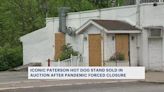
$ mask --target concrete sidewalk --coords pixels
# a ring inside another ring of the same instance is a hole
[[[147,72],[146,73],[144,82],[145,81],[146,82],[159,83],[164,83],[164,72],[155,72],[149,71]]]
[[[126,82],[143,82],[160,83],[164,83],[164,72],[146,72],[146,79],[144,80],[108,80],[110,79],[104,80],[28,80],[27,77],[27,72],[2,72],[4,73],[0,73],[0,90],[13,89],[22,88],[26,88],[43,87],[59,86],[74,85],[91,84],[107,83],[111,83]]]
[[[47,87],[58,86],[62,86],[77,85],[90,84],[94,84],[107,83],[111,83],[126,82],[136,82],[136,80],[29,80],[27,81],[20,81],[9,83],[0,83],[0,91],[3,90],[12,89],[23,88],[27,88],[42,87]]]

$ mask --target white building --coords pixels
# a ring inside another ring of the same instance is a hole
[[[156,0],[160,2],[155,3],[143,3],[139,5],[133,5],[117,7],[85,11],[68,13],[66,20],[66,26],[74,29],[76,36],[70,36],[67,34],[63,34],[58,31],[59,25],[59,18],[57,17],[50,18],[46,18],[46,27],[40,29],[21,37],[21,41],[23,44],[23,64],[26,64],[34,62],[41,62],[44,66],[48,58],[54,60],[58,56],[59,50],[63,44],[70,43],[75,50],[79,51],[83,58],[83,62],[88,66],[106,66],[105,62],[116,52],[122,52],[125,56],[125,62],[130,66],[139,66],[137,65],[144,66],[150,70],[164,70],[164,42],[163,38],[164,36],[163,32],[164,22],[164,4],[163,0]]]

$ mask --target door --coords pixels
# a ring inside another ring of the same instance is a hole
[[[124,55],[125,56],[125,60],[128,61],[129,61],[129,35],[127,34],[117,34],[115,35],[116,41],[116,52],[118,52]]]
[[[152,70],[162,70],[162,39],[160,38],[149,38],[148,43],[149,47],[148,45],[149,55],[149,69]]]
[[[101,35],[99,34],[89,34],[89,38],[88,36],[89,40],[89,66],[101,66],[102,64],[101,49]]]

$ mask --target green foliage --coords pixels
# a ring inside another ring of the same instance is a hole
[[[65,6],[66,7],[70,7],[70,12],[74,12],[88,10],[94,9],[101,8],[111,7],[111,3],[109,1],[111,0],[1,0],[0,5],[0,70],[5,70],[13,67],[22,64],[22,53],[21,44],[19,40],[20,36],[21,36],[36,30],[45,26],[45,18],[48,17],[54,17],[58,16],[58,8],[61,7]],[[60,60],[65,59],[70,57],[70,53],[75,54],[73,50],[70,48],[66,48],[70,50],[67,50],[62,55]],[[120,3],[121,4],[123,0],[117,0],[116,4]],[[10,45],[7,48],[6,45]]]
[[[60,55],[59,59],[62,60],[68,59],[72,56],[70,55],[77,56],[78,54],[78,52],[73,50],[72,46],[69,44],[67,44],[63,46],[61,55]]]
[[[6,47],[1,48],[3,47],[0,48],[0,71],[8,70],[9,69],[22,65],[22,51],[21,47],[13,48],[8,47],[4,46]]]
[[[96,9],[95,5],[94,5],[90,2],[87,0],[50,0],[47,2],[48,6],[48,16],[51,17],[58,16],[58,11],[59,7],[64,7],[62,6],[66,7],[70,7],[70,12],[74,12],[87,10]]]
[[[111,7],[111,0],[1,0],[0,7],[0,46],[2,46],[3,47],[6,42],[10,44],[12,46],[20,46],[20,44],[19,37],[35,30],[41,28],[45,26],[45,18],[47,14],[47,17],[53,17],[58,16],[58,8],[63,6],[68,7],[70,7],[70,12],[82,11],[87,10],[95,9],[100,7],[101,8]],[[117,5],[118,4],[122,4],[124,0],[116,0]]]
[[[120,53],[118,53],[117,58],[118,56],[118,60],[125,60],[125,58],[124,54]]]
[[[98,8],[103,8],[110,7],[114,6],[112,7],[121,6],[123,5],[125,1],[128,1],[126,0],[87,0],[89,1],[95,5],[97,9]]]
[[[121,61],[125,60],[125,55],[119,52],[115,53],[111,58],[110,56],[110,61],[114,61],[119,60]]]

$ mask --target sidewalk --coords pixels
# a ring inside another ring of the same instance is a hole
[[[41,87],[45,87],[58,86],[62,86],[77,85],[90,84],[94,84],[107,83],[111,83],[126,82],[136,82],[136,80],[30,80],[26,81],[22,81],[16,82],[10,83],[12,82],[6,83],[0,83],[0,91],[3,90],[11,89],[24,88],[28,88]]]
[[[146,77],[145,82],[159,83],[164,83],[164,72],[154,72],[148,71],[150,72],[146,72],[146,74],[145,79]]]
[[[146,79],[144,80],[108,80],[110,79],[104,80],[28,80],[27,77],[27,73],[25,72],[3,72],[5,73],[0,73],[0,91],[2,90],[9,89],[26,88],[43,87],[60,86],[76,85],[91,84],[109,83],[113,83],[126,82],[142,82],[159,83],[164,83],[164,72],[146,72]]]

